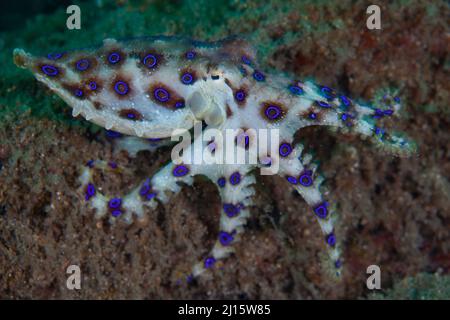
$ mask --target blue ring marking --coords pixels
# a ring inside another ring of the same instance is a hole
[[[309,114],[309,118],[313,120],[315,120],[317,118],[317,114],[313,112]]]
[[[230,177],[230,181],[231,185],[235,185],[240,183],[241,179],[241,174],[238,172],[234,172]]]
[[[152,192],[146,195],[146,200],[150,200],[156,196],[157,194],[156,192]]]
[[[120,207],[122,203],[122,202],[121,198],[112,198],[108,203],[109,208],[114,209],[120,208]]]
[[[188,174],[189,170],[186,166],[182,165],[179,165],[175,166],[172,172],[175,177],[180,177],[184,176]]]
[[[332,89],[326,86],[320,86],[320,89],[322,93],[326,99],[332,99],[334,98],[334,94]]]
[[[182,101],[177,101],[175,104],[175,108],[183,108],[185,107],[185,103]]]
[[[82,97],[83,95],[83,91],[80,89],[75,89],[74,94],[78,97]]]
[[[299,183],[303,186],[307,187],[312,185],[313,181],[311,175],[307,173],[303,173],[305,174],[300,175],[299,179]]]
[[[168,91],[166,89],[162,88],[158,88],[154,90],[154,96],[158,101],[162,102],[166,102],[170,99],[170,95]],[[164,95],[161,98],[160,94]]]
[[[253,77],[256,81],[261,82],[265,80],[265,78],[264,74],[259,71],[255,70],[253,74]]]
[[[193,60],[195,58],[196,54],[194,51],[188,51],[187,53],[186,51],[185,58],[189,60]]]
[[[225,177],[220,177],[217,181],[218,186],[222,188],[225,186],[226,182],[226,181]]]
[[[339,269],[340,267],[341,269],[342,263],[340,259],[339,259],[335,261],[335,267]]]
[[[97,88],[97,83],[95,81],[91,81],[88,86],[89,86],[90,90],[95,91]]]
[[[47,56],[48,59],[52,60],[56,60],[60,59],[63,55],[63,53],[49,53]]]
[[[296,95],[300,95],[304,94],[304,90],[299,86],[295,85],[291,85],[289,86],[289,90],[292,94]]]
[[[236,101],[237,100],[241,102],[245,100],[246,95],[244,91],[245,90],[238,90],[235,94]]]
[[[232,204],[223,204],[223,209],[227,216],[231,218],[236,216],[239,214],[240,210],[240,208],[239,207]]]
[[[92,168],[94,167],[94,160],[90,159],[92,160],[89,160],[86,164],[87,167]]]
[[[270,105],[266,108],[265,113],[266,117],[270,119],[271,120],[275,120],[279,118],[281,114],[281,111],[279,107],[278,106]],[[276,113],[273,113],[274,112]]]
[[[122,81],[117,81],[114,86],[114,90],[119,94],[121,95],[125,95],[127,94],[129,90],[128,85],[126,82]]]
[[[81,59],[76,62],[76,67],[79,71],[83,71],[87,70],[90,66],[89,60],[85,59]]]
[[[119,62],[121,59],[120,54],[116,52],[111,53],[108,57],[108,61],[112,64],[115,64]]]
[[[243,55],[241,58],[241,59],[244,64],[251,65],[251,60],[247,57],[249,56]]]
[[[157,64],[157,58],[156,56],[152,54],[148,54],[143,58],[142,62],[146,67],[150,68],[154,68]],[[149,60],[151,60],[151,63],[148,64]]]
[[[106,130],[106,135],[111,138],[117,138],[122,136],[123,135],[119,132],[114,131],[110,130]]]
[[[327,210],[328,203],[326,202],[324,202],[314,207],[314,212],[320,219],[324,219],[326,218],[328,214],[328,208]]]
[[[340,95],[339,97],[341,101],[344,105],[345,107],[349,107],[351,104],[351,100],[347,97],[343,95]]]
[[[289,183],[296,185],[297,183],[297,179],[295,177],[291,176],[287,176],[286,178]]]
[[[326,236],[326,241],[329,246],[334,247],[336,243],[336,239],[334,233],[331,233]]]
[[[192,74],[187,72],[185,73],[181,76],[181,80],[183,84],[187,85],[192,84],[194,79]]]
[[[220,243],[224,246],[229,246],[234,239],[234,238],[231,234],[224,231],[220,231],[219,235],[219,239]]]
[[[122,211],[120,210],[115,210],[111,212],[112,216],[117,217],[121,215],[122,213]]]
[[[205,269],[206,267],[207,269],[213,267],[216,262],[216,259],[215,258],[211,256],[211,257],[206,258],[204,262]]]
[[[146,184],[144,184],[140,189],[139,194],[142,196],[148,195],[147,194],[150,190],[151,189],[150,185]]]
[[[279,148],[279,152],[280,156],[285,157],[287,157],[292,151],[292,146],[288,143],[282,143]]]
[[[47,75],[52,77],[58,75],[59,72],[57,67],[50,65],[43,65],[41,68],[42,72]]]
[[[94,185],[92,183],[88,183],[87,187],[86,188],[85,200],[87,201],[88,200],[96,194],[96,190]]]
[[[316,103],[321,107],[326,108],[331,108],[331,106],[327,103],[323,101],[317,100],[316,99]]]

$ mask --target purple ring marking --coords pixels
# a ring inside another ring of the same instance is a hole
[[[301,95],[305,92],[304,91],[300,86],[294,85],[290,85],[289,88],[290,92],[295,95]]]
[[[256,81],[261,82],[265,80],[265,78],[264,74],[259,71],[255,70],[253,74],[253,77]]]
[[[118,132],[111,130],[106,130],[106,135],[110,138],[117,138],[122,136],[123,135],[119,132]]]
[[[114,64],[118,63],[121,59],[120,55],[119,54],[119,53],[114,52],[112,53],[108,56],[108,61],[112,64]]]
[[[275,120],[279,118],[281,114],[281,111],[279,107],[272,105],[271,105],[266,108],[265,113],[266,117],[270,119],[271,120]]]
[[[127,83],[123,81],[117,81],[114,86],[114,89],[118,94],[123,95],[127,94],[129,90]]]
[[[50,65],[43,65],[41,68],[41,69],[45,75],[52,76],[52,77],[58,75],[59,72],[57,67]]]
[[[194,51],[187,51],[185,55],[186,59],[191,60],[195,58],[196,54]]]
[[[240,210],[240,208],[239,207],[232,204],[224,204],[223,207],[224,212],[228,215],[227,216],[231,218],[237,216],[239,214]]]
[[[148,54],[148,55],[144,57],[143,61],[142,61],[145,66],[149,68],[154,68],[157,64],[157,60],[156,56],[152,54]]]
[[[327,102],[318,100],[315,102],[321,107],[325,108],[329,108],[331,107]]]
[[[151,188],[148,184],[144,184],[140,189],[139,194],[142,196],[146,195],[150,190]]]
[[[228,233],[224,231],[220,231],[219,235],[219,239],[220,243],[224,246],[227,246],[231,244],[231,243],[234,239],[232,235],[233,234]]]
[[[241,174],[238,172],[234,172],[230,177],[230,181],[231,185],[235,185],[240,183],[241,179]]]
[[[218,186],[222,188],[224,187],[226,183],[226,179],[224,177],[220,177],[217,181]]]
[[[247,57],[249,56],[243,55],[241,59],[244,64],[251,65],[251,60]]]
[[[91,90],[95,91],[97,88],[97,83],[95,81],[91,81],[89,84],[89,86],[90,90]]]
[[[52,60],[56,60],[60,59],[63,55],[63,53],[49,53],[47,56],[48,59]]]
[[[170,95],[168,91],[166,89],[162,88],[156,88],[154,92],[154,96],[158,101],[162,102],[166,102],[170,99]]]
[[[339,259],[335,261],[335,267],[339,269],[342,265],[341,259],[340,261]]]
[[[279,152],[280,156],[285,157],[287,157],[292,151],[292,146],[288,143],[282,143],[279,148]]]
[[[122,202],[121,198],[112,198],[108,203],[109,208],[114,209],[120,208],[120,207],[122,203]]]
[[[246,95],[244,91],[242,90],[238,90],[235,95],[236,100],[240,101],[241,102],[245,100]]]
[[[96,194],[96,190],[94,185],[92,183],[88,183],[87,187],[86,188],[85,200],[87,201],[88,200]]]
[[[331,233],[326,236],[326,241],[329,246],[334,247],[336,243],[336,239],[334,233]]]
[[[287,176],[286,178],[288,181],[289,182],[292,184],[295,184],[293,185],[297,184],[297,179],[295,177],[291,176]]]
[[[313,181],[311,175],[312,173],[308,171],[300,175],[299,180],[300,184],[303,186],[307,187],[312,185]]]
[[[120,210],[115,210],[111,212],[112,216],[117,217],[121,215],[122,213],[122,211]]]
[[[320,219],[324,219],[326,218],[328,214],[328,208],[327,210],[328,203],[326,202],[324,202],[314,207],[314,212]]]
[[[80,71],[84,71],[88,69],[90,65],[89,61],[86,59],[81,59],[76,62],[76,68]]]
[[[186,166],[180,165],[176,165],[172,172],[175,177],[180,177],[184,176],[188,174],[189,170]]]
[[[83,91],[80,89],[76,89],[74,92],[74,94],[78,97],[82,97],[83,95]]]
[[[188,85],[193,83],[193,77],[191,73],[186,73],[188,72],[184,73],[181,77],[181,79],[182,83]]]
[[[216,262],[216,259],[215,258],[211,256],[211,257],[206,258],[204,262],[205,269],[206,267],[207,269],[213,267]]]

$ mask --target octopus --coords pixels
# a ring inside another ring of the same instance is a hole
[[[120,197],[103,194],[95,185],[93,177],[95,170],[116,169],[116,163],[90,159],[81,169],[79,194],[99,219],[107,217],[112,223],[120,218],[130,224],[136,219],[143,219],[159,205],[163,205],[184,188],[192,185],[195,175],[205,176],[216,185],[221,201],[219,231],[213,247],[186,272],[186,280],[191,281],[234,252],[234,246],[242,237],[255,193],[255,173],[258,168],[261,174],[282,176],[286,181],[286,187],[297,191],[311,208],[310,214],[316,217],[323,236],[323,245],[327,250],[326,269],[339,277],[343,268],[340,246],[341,241],[336,237],[335,230],[337,212],[324,196],[321,176],[311,154],[304,152],[304,146],[293,139],[297,131],[310,126],[332,126],[345,133],[363,136],[395,155],[408,155],[414,150],[415,145],[401,134],[389,132],[377,124],[379,119],[392,116],[399,111],[401,104],[398,96],[386,94],[381,105],[357,102],[329,87],[317,84],[311,80],[302,81],[280,72],[267,72],[259,66],[255,50],[248,42],[238,38],[229,38],[214,42],[204,42],[176,37],[161,36],[124,40],[105,39],[100,46],[86,49],[52,53],[45,56],[34,56],[21,49],[14,49],[13,58],[16,65],[32,72],[36,78],[65,101],[72,109],[73,116],[80,115],[89,121],[106,129],[107,135],[115,139],[117,148],[127,150],[132,157],[142,150],[153,150],[180,140],[184,143],[173,146],[171,161],[150,177],[146,177],[127,195]],[[237,154],[243,155],[245,161],[223,161],[223,154],[232,158]],[[192,160],[199,151],[203,158]]]

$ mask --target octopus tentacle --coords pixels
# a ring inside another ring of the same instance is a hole
[[[178,193],[182,188],[177,184],[181,181],[188,184],[192,184],[192,179],[190,176],[184,177],[177,177],[172,174],[174,166],[171,162],[160,170],[151,178],[146,179],[129,193],[123,197],[110,197],[103,194],[97,189],[93,181],[94,170],[98,169],[103,171],[114,170],[119,172],[124,170],[115,163],[98,160],[90,160],[82,170],[79,180],[81,184],[80,188],[89,207],[96,210],[96,218],[104,217],[109,212],[111,216],[111,221],[121,217],[128,223],[132,223],[132,215],[135,214],[139,219],[144,219],[144,207],[156,208],[158,200],[164,203],[167,202],[171,193]]]
[[[291,152],[280,160],[280,168],[279,175],[285,178],[291,185],[304,199],[312,209],[312,211],[315,215],[320,226],[331,262],[333,271],[339,276],[342,263],[338,246],[338,242],[334,232],[334,226],[336,218],[336,214],[324,197],[320,189],[322,183],[324,179],[317,171],[317,165],[312,162],[312,155],[303,153],[303,146],[300,144],[292,148]]]

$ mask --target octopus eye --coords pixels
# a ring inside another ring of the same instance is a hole
[[[41,68],[42,72],[47,75],[52,77],[58,75],[59,73],[59,72],[58,68],[52,65],[43,65]]]
[[[118,63],[121,59],[121,58],[120,54],[116,52],[113,52],[109,54],[108,58],[108,62],[112,64],[114,64]]]
[[[157,66],[158,60],[156,56],[152,54],[148,54],[143,58],[142,63],[147,67],[151,69]]]
[[[122,81],[117,81],[114,86],[114,90],[120,95],[125,95],[129,92],[129,88],[126,82]]]

